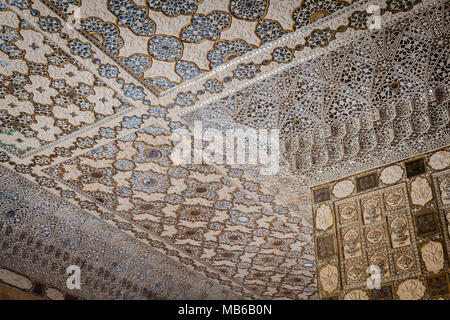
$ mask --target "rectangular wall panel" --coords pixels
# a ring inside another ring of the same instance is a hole
[[[450,177],[450,147],[439,150],[352,176],[347,177],[311,188],[313,205],[314,225],[319,295],[323,299],[450,299],[449,269]]]

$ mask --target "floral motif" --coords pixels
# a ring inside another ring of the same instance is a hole
[[[391,238],[392,246],[395,248],[402,247],[410,244],[411,243],[410,236],[408,229],[407,221],[403,218],[401,217],[397,217],[391,222],[390,226],[391,232]]]
[[[361,247],[361,243],[360,238],[358,232],[352,229],[351,229],[343,235],[344,247],[344,254],[346,259],[357,257],[361,255],[362,254]]]
[[[107,115],[111,115],[119,111],[123,105],[121,104],[119,100],[115,98],[115,92],[111,89],[106,87],[94,88],[95,93],[88,96],[87,100],[94,105],[94,111],[100,114]]]
[[[193,63],[185,61],[177,61],[175,68],[175,72],[182,77],[182,82],[192,79],[204,73],[205,71],[206,70],[202,70],[197,66]]]
[[[125,116],[123,121],[121,122],[121,126],[128,129],[135,128],[135,129],[139,128],[143,121],[142,120],[142,119],[136,116],[132,116],[132,117]]]
[[[346,204],[341,206],[339,210],[341,218],[344,220],[349,220],[354,218],[357,212],[355,205],[351,204]]]
[[[61,25],[59,20],[55,18],[48,16],[46,17],[40,17],[39,22],[39,23],[41,30],[52,33],[56,33],[60,31],[61,29]]]
[[[92,112],[86,111],[85,112],[81,111],[79,107],[71,103],[70,105],[62,107],[56,105],[53,109],[53,114],[57,117],[61,119],[67,119],[70,124],[77,126],[83,123],[92,124],[95,120],[94,116]]]
[[[210,63],[210,68],[212,69],[227,62],[252,50],[256,47],[248,44],[243,40],[238,40],[240,39],[236,40],[230,40],[232,41],[222,40],[215,43],[213,49],[209,51],[207,56]]]
[[[123,46],[123,39],[119,35],[119,31],[117,27],[113,24],[109,23],[105,23],[105,22],[98,18],[89,18],[81,21],[81,25],[83,29],[90,33],[98,34],[101,35],[100,42],[109,50],[115,54],[117,54],[119,49]]]
[[[150,57],[146,55],[139,54],[135,54],[127,58],[121,58],[121,60],[125,65],[129,67],[137,74],[142,77],[144,72],[150,68],[152,62]]]
[[[317,209],[316,214],[316,220],[315,218],[316,224],[316,228],[320,230],[326,230],[333,225],[333,219],[331,210],[329,206],[327,205],[322,205]]]
[[[363,276],[365,275],[364,270],[364,269],[362,266],[358,264],[354,264],[348,269],[346,273],[349,280],[352,281],[357,282],[355,281],[360,281]]]
[[[286,34],[287,32],[283,30],[279,23],[275,21],[263,19],[258,22],[258,23],[255,31],[257,35],[261,40],[261,45],[263,45],[279,38]]]
[[[441,195],[442,204],[446,205],[450,203],[450,176],[446,176],[446,178],[441,181],[439,187]],[[449,216],[450,218],[450,215],[448,215]]]
[[[440,242],[433,241],[429,241],[420,247],[421,256],[427,270],[432,273],[437,274],[443,269],[444,265],[444,253],[442,245]]]
[[[133,84],[129,83],[125,84],[124,84],[123,88],[124,94],[126,97],[130,97],[135,100],[143,100],[145,96],[144,92],[142,91],[145,90],[141,87],[137,87]]]
[[[42,140],[45,141],[55,141],[56,139],[56,135],[62,132],[61,131],[60,129],[54,125],[55,120],[52,118],[47,116],[39,115],[37,116],[36,117],[36,123],[31,125],[30,127],[37,132],[37,137]]]
[[[149,194],[157,192],[158,193],[165,193],[170,185],[168,178],[166,176],[150,171],[147,172],[133,171],[133,175],[130,181],[133,190],[142,191]]]
[[[319,1],[309,0],[301,1],[301,5],[293,11],[292,17],[295,22],[294,26],[294,30],[297,30],[302,27],[319,20],[343,8],[348,5],[345,1],[337,1],[329,0]]]
[[[100,66],[98,70],[99,70],[100,75],[107,78],[117,78],[118,74],[118,68],[115,66],[107,64],[104,64]]]
[[[248,64],[239,64],[235,70],[233,70],[233,74],[235,78],[242,80],[243,79],[249,79],[254,78],[256,74],[260,72],[259,66],[254,64],[255,63],[250,63]]]
[[[382,227],[376,227],[368,231],[366,237],[366,238],[369,242],[374,244],[379,242],[383,240],[384,236],[384,231]]]
[[[418,1],[419,0],[389,0],[387,1],[388,7],[388,9],[392,11],[394,13],[396,13],[400,11],[406,11],[412,8]]]
[[[420,300],[424,295],[426,291],[425,287],[421,281],[417,279],[411,279],[403,282],[399,285],[397,291],[397,295],[399,296],[400,300]]]
[[[353,182],[349,180],[343,180],[345,181],[338,182],[334,187],[332,192],[335,196],[339,198],[343,198],[349,195],[353,192],[354,188],[355,187]]]
[[[72,54],[77,55],[85,59],[92,57],[91,46],[89,43],[84,43],[80,41],[77,39],[73,40],[69,40],[68,44]]]
[[[414,259],[412,256],[405,254],[403,255],[401,255],[396,261],[396,266],[400,269],[398,270],[406,271],[410,270],[414,265]]]
[[[161,166],[171,166],[172,163],[168,156],[171,156],[172,146],[163,144],[165,145],[152,146],[140,141],[136,141],[134,144],[134,148],[136,148],[137,153],[133,157],[133,162],[140,163],[153,162],[157,163]],[[176,174],[172,169],[171,174],[173,176],[177,176],[181,173]],[[177,171],[182,171],[181,169]]]
[[[185,181],[187,188],[183,193],[184,196],[189,197],[200,197],[205,198],[211,200],[217,200],[217,191],[221,188],[220,184],[215,182],[211,183],[201,183],[195,180],[187,178]]]
[[[329,264],[320,269],[319,276],[320,283],[322,286],[323,290],[331,294],[335,290],[337,289],[338,281],[338,271],[336,266],[331,264]]]
[[[275,48],[273,52],[272,53],[273,59],[275,62],[282,63],[289,63],[294,57],[292,52],[289,48],[285,47],[280,47],[282,48]]]
[[[206,15],[199,14],[193,16],[190,24],[182,28],[181,33],[181,41],[186,42],[197,43],[207,39],[212,41],[219,40],[220,32],[229,27],[231,22],[231,18],[228,13],[221,11],[213,11]]]
[[[193,13],[197,10],[197,5],[203,0],[182,0],[176,1],[154,0],[149,0],[147,1],[149,8],[163,12],[166,16],[174,17],[180,15],[189,15]]]
[[[347,300],[369,300],[368,294],[363,291],[358,289],[355,289],[345,295],[344,299]]]
[[[391,208],[396,208],[404,204],[404,197],[402,193],[400,192],[394,192],[387,194],[385,200],[386,205]]]
[[[431,156],[428,162],[429,165],[435,170],[441,170],[447,168],[450,164],[450,152],[446,151],[438,151]]]
[[[368,20],[369,14],[365,11],[355,11],[349,18],[349,26],[350,26],[355,29],[367,29],[368,25]]]
[[[312,32],[306,39],[306,45],[310,47],[312,49],[319,47],[326,47],[330,41],[334,38],[334,32],[328,28],[327,29],[319,30],[317,29],[312,31]]]
[[[426,178],[421,177],[417,177],[411,184],[411,200],[414,205],[424,206],[430,201],[433,199],[432,191],[428,181]]]
[[[403,174],[403,170],[400,166],[396,165],[383,169],[380,175],[380,179],[383,183],[390,184],[396,183],[398,181],[402,178]]]
[[[134,5],[132,1],[128,0],[108,0],[108,6],[109,10],[117,16],[117,21],[118,25],[127,27],[131,29],[135,34],[142,36],[150,36],[154,34],[156,28],[155,24],[147,15],[147,10],[145,7],[141,7]]]
[[[2,145],[9,146],[13,146],[21,154],[33,149],[40,147],[41,145],[40,140],[35,137],[31,136],[27,136],[22,133],[17,131],[5,132],[0,132],[2,141],[0,143]]]
[[[218,93],[222,91],[223,90],[223,86],[218,80],[214,79],[209,79],[205,82],[204,86],[206,90],[212,93]]]
[[[197,221],[204,221],[209,222],[214,215],[214,211],[212,208],[199,205],[186,205],[188,206],[183,206],[177,213],[180,217],[180,218],[184,220],[196,222]]]
[[[176,86],[177,84],[176,82],[172,82],[167,79],[168,78],[162,77],[157,77],[153,78],[145,78],[144,80],[148,82],[153,88],[160,92],[165,91]]]
[[[367,200],[362,204],[363,216],[365,223],[370,223],[381,220],[381,209],[380,200],[377,198],[370,198]]]
[[[151,56],[156,59],[164,61],[175,61],[181,58],[183,47],[182,43],[176,38],[170,36],[156,35],[149,40],[148,50]]]
[[[176,104],[183,107],[186,106],[192,105],[193,104],[198,100],[196,96],[196,95],[189,91],[187,92],[182,92],[178,93],[176,98],[175,101]]]
[[[229,8],[232,15],[240,19],[251,21],[254,21],[263,17],[266,13],[266,11],[269,5],[269,0],[230,0]]]

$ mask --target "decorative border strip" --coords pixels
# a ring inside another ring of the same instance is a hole
[[[102,119],[94,124],[88,127],[83,128],[79,130],[61,138],[53,142],[47,144],[35,149],[31,150],[27,153],[20,157],[22,158],[26,158],[34,155],[42,151],[47,149],[58,145],[66,141],[85,133],[102,125],[123,115],[128,114],[136,110],[136,107],[133,106],[124,110],[123,110],[116,114],[107,118]]]

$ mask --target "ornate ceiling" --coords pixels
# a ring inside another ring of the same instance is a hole
[[[308,61],[298,63],[287,69],[190,114],[183,116],[190,121],[204,120],[219,128],[227,128],[240,125],[254,128],[279,129],[283,159],[287,167],[306,185],[314,185],[366,169],[444,146],[448,143],[449,105],[448,101],[449,73],[448,7],[441,7],[409,15],[399,23],[395,22],[378,31],[374,31]]]
[[[111,57],[124,68],[132,72],[133,76],[155,93],[161,93],[192,79],[283,36],[348,6],[352,1],[300,1],[285,0],[280,3],[266,0],[206,1],[200,0],[166,1],[149,1],[115,0],[100,2],[75,0],[69,1],[49,0],[45,2],[61,17],[65,18],[75,10],[79,10],[80,26],[92,42]],[[52,19],[42,20],[42,25],[50,32],[58,30]],[[216,90],[220,83],[213,78],[206,86],[207,90]],[[243,72],[256,71],[257,66],[243,67]],[[73,44],[74,51],[77,45]]]
[[[308,186],[449,144],[448,121],[449,1],[315,1],[303,0],[159,1],[3,0],[0,4],[0,125],[1,197],[0,227],[1,265],[43,280],[64,291],[65,273],[61,266],[75,264],[86,270],[87,286],[78,293],[83,298],[256,299],[311,299],[317,297],[310,202]],[[261,176],[255,167],[240,165],[175,165],[170,157],[174,147],[170,134],[180,127],[191,129],[195,119],[217,129],[248,127],[281,129],[281,171],[275,176]],[[383,28],[369,31],[367,6],[378,5]],[[27,256],[25,248],[34,248]]]

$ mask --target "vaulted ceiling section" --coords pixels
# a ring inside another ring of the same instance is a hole
[[[80,265],[85,280],[77,295],[82,298],[163,299],[317,299],[313,227],[308,187],[449,145],[450,2],[446,1],[384,0],[294,0],[179,0],[175,1],[143,0],[0,0],[0,266],[15,270],[65,291],[65,266]],[[179,128],[193,129],[195,120],[218,130],[248,128],[280,130],[280,172],[264,177],[255,166],[217,163],[177,165],[171,157],[175,147],[171,134]]]

